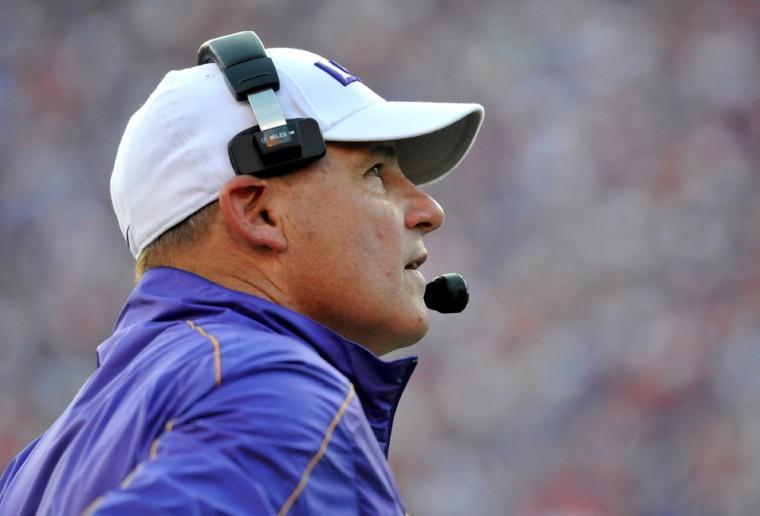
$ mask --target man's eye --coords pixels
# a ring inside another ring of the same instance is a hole
[[[369,176],[380,177],[383,166],[383,164],[381,163],[377,163],[371,167],[371,168],[364,174]]]

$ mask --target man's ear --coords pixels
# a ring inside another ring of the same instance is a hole
[[[238,175],[226,182],[220,191],[219,203],[223,219],[229,233],[235,240],[257,248],[263,248],[276,252],[284,252],[287,248],[287,242],[277,215],[272,212],[269,204],[272,191],[271,183],[267,180],[248,175]]]

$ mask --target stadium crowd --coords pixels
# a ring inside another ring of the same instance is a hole
[[[56,418],[95,366],[95,346],[106,337],[132,285],[132,258],[119,233],[110,202],[108,183],[115,151],[126,121],[167,70],[193,65],[197,46],[208,38],[243,29],[255,29],[267,46],[302,46],[337,60],[388,99],[474,101],[486,105],[486,121],[474,150],[454,174],[429,188],[448,212],[444,229],[429,236],[426,276],[457,270],[469,278],[471,306],[459,316],[433,316],[430,334],[414,348],[393,355],[418,354],[422,360],[405,393],[395,425],[390,461],[409,511],[417,515],[502,514],[519,515],[747,515],[760,506],[760,204],[760,7],[758,0],[575,0],[358,2],[190,1],[2,1],[0,10],[0,468]]]

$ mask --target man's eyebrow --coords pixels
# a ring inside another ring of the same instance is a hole
[[[389,142],[372,142],[367,149],[371,153],[380,156],[384,158],[393,158],[397,157],[395,145]]]

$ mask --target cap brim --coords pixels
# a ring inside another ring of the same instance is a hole
[[[469,151],[483,120],[483,107],[478,104],[415,102],[379,102],[351,115],[324,131],[323,135],[326,141],[360,142],[381,141],[395,141],[400,166],[407,177],[416,184],[424,184],[437,180],[453,170]]]

